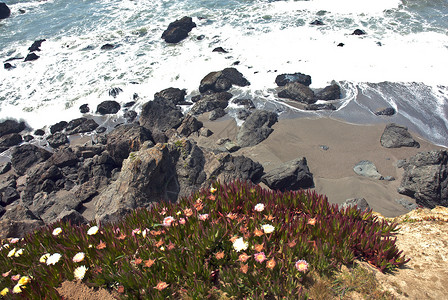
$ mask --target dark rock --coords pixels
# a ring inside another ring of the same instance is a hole
[[[19,175],[23,175],[27,169],[36,164],[47,160],[51,155],[51,153],[42,148],[29,144],[25,144],[20,146],[16,146],[11,152],[11,162],[13,167]]]
[[[365,160],[363,160],[356,164],[353,171],[359,175],[367,177],[374,179],[381,180],[383,179],[383,177],[378,171],[376,167],[372,162]]]
[[[288,83],[297,82],[303,85],[307,86],[311,85],[311,76],[300,73],[295,73],[291,74],[282,74],[277,76],[275,80],[275,83],[279,86],[284,86]]]
[[[189,36],[188,33],[197,25],[193,22],[191,17],[186,17],[186,16],[169,24],[168,28],[163,32],[162,37],[167,43],[177,43]]]
[[[123,90],[121,88],[115,87],[109,90],[109,96],[113,96],[111,97],[116,98],[119,93],[123,92]]]
[[[342,47],[346,44],[343,43],[340,43],[336,46],[338,47]]]
[[[447,164],[448,160],[448,152],[445,150],[437,150],[439,151],[421,152],[407,160],[404,166],[404,172],[401,184],[397,191],[400,193],[409,196],[415,199],[418,204],[429,208],[433,208],[438,205],[448,207],[448,168]]]
[[[191,109],[189,114],[197,115],[214,110],[218,108],[225,109],[228,105],[229,101],[233,95],[224,91],[219,93],[212,93],[203,95],[200,100],[195,103]]]
[[[25,62],[29,61],[33,61],[38,59],[40,57],[33,52],[31,53],[29,53],[24,60]]]
[[[1,123],[0,124],[0,137],[5,136],[3,135],[14,133],[18,133],[25,129],[26,127],[24,122],[18,122],[14,120],[6,120]]]
[[[197,40],[203,40],[205,37],[205,35],[199,35],[198,37],[197,35]]]
[[[250,85],[250,84],[237,69],[233,68],[227,68],[223,70],[216,72],[212,72],[205,76],[201,81],[199,89],[200,93],[204,93],[210,90],[214,92],[220,92],[229,90],[233,84],[239,86],[246,86]]]
[[[250,84],[250,82],[235,68],[226,68],[222,70],[222,74],[225,78],[229,79],[232,85],[236,85],[242,87],[251,85]]]
[[[76,166],[79,161],[78,157],[73,151],[71,148],[67,147],[68,148],[61,149],[57,151],[50,157],[49,162],[52,165],[62,168],[74,166]],[[57,179],[60,176],[56,176]]]
[[[15,146],[21,143],[23,140],[21,135],[17,133],[13,133],[5,135],[1,137],[0,138],[0,152],[2,152],[13,146]]]
[[[278,118],[276,113],[263,110],[257,110],[250,115],[239,129],[236,137],[238,145],[242,147],[247,147],[254,146],[266,139],[274,130],[270,127],[277,122]]]
[[[6,206],[12,203],[16,200],[20,199],[20,195],[15,188],[11,187],[6,187],[8,188],[3,189],[1,193],[1,196],[0,203],[2,206]]]
[[[154,94],[154,100],[160,100],[169,101],[173,103],[175,105],[179,104],[180,102],[184,102],[185,98],[186,92],[187,91],[176,88],[174,88],[170,87]]]
[[[60,132],[57,132],[47,137],[47,141],[49,145],[53,148],[57,148],[62,145],[70,143],[66,135]]]
[[[245,109],[237,111],[237,118],[241,120],[245,120],[250,116],[251,112]]]
[[[22,15],[23,14],[26,12],[24,9],[19,9],[19,11]]]
[[[394,108],[390,107],[382,109],[381,109],[375,112],[375,115],[380,115],[391,116],[395,114],[396,112]]]
[[[123,108],[128,108],[134,106],[136,102],[135,101],[131,101],[126,103],[123,105]],[[136,95],[135,93],[134,95]],[[138,99],[138,96],[137,97]]]
[[[128,110],[130,111],[126,111],[123,115],[124,118],[126,119],[127,123],[132,123],[135,119],[137,116],[137,112],[136,112],[133,110]]]
[[[235,104],[244,106],[247,109],[255,109],[255,106],[252,100],[251,99],[243,98],[244,99],[240,98],[233,100],[232,102]]]
[[[121,166],[124,159],[128,158],[129,154],[139,150],[141,146],[145,141],[152,140],[151,132],[147,129],[137,124],[124,124],[126,125],[121,125],[115,129],[107,135],[107,143],[106,148],[113,159],[117,165]]]
[[[4,174],[10,170],[11,170],[11,162],[7,161],[9,162],[1,163],[0,166],[0,175],[3,174]]]
[[[12,69],[13,67],[14,66],[9,63],[4,63],[4,69]]]
[[[51,134],[55,134],[55,133],[63,131],[67,126],[69,124],[65,121],[61,121],[51,126],[50,127],[50,132]]]
[[[210,112],[209,119],[211,121],[217,120],[219,118],[224,117],[222,116],[226,115],[226,111],[223,108],[219,107]]]
[[[0,219],[1,219],[6,210],[3,206],[0,206]],[[0,233],[0,238],[3,238],[1,236],[1,232]],[[1,230],[0,228],[0,232]],[[1,224],[0,226],[1,227]]]
[[[30,52],[41,51],[40,47],[41,47],[42,42],[47,41],[44,39],[40,40],[38,40],[33,42],[33,43],[28,49]]]
[[[388,148],[412,147],[420,148],[420,146],[418,142],[413,139],[411,135],[408,131],[407,127],[401,126],[394,123],[386,124],[386,127],[381,137],[380,141],[382,146]]]
[[[348,199],[341,204],[340,209],[345,209],[349,207],[355,207],[359,210],[362,211],[366,211],[370,210],[370,207],[367,201],[363,198],[351,198],[353,199]]]
[[[42,136],[45,135],[45,131],[42,129],[39,129],[35,130],[34,134],[38,136]]]
[[[283,191],[303,189],[310,188],[314,187],[313,176],[310,172],[307,163],[306,158],[302,157],[288,162],[283,164],[279,167],[263,175],[262,180],[267,186],[273,190],[278,190]]]
[[[28,142],[29,142],[35,138],[31,135],[26,135],[23,137],[23,141]]]
[[[96,112],[102,115],[110,114],[114,114],[118,112],[119,111],[121,107],[119,103],[113,100],[106,100],[108,101],[104,101],[99,104],[98,104]]]
[[[365,35],[366,33],[366,32],[360,29],[356,29],[352,34],[353,35]]]
[[[20,204],[19,204],[7,210],[3,216],[3,219],[18,220],[39,220],[39,219],[32,211],[28,209],[24,206]]]
[[[66,133],[69,135],[75,134],[79,133],[90,132],[94,130],[99,126],[93,119],[81,118],[71,120],[67,125],[66,128]]]
[[[191,101],[194,103],[198,102],[201,98],[203,96],[201,95],[198,95],[191,97]]]
[[[140,125],[148,129],[153,133],[157,131],[164,132],[170,129],[179,127],[182,121],[183,117],[182,111],[171,102],[166,101],[162,100],[153,100],[155,101],[150,101],[144,104],[140,116]]]
[[[89,106],[87,105],[89,104],[84,104],[79,107],[80,112],[84,114],[84,113],[88,113],[90,110]]]
[[[226,53],[230,53],[224,49],[225,48],[219,47],[217,47],[213,49],[212,52]]]
[[[308,104],[312,104],[316,102],[317,101],[315,97],[314,92],[308,87],[304,85],[297,82],[290,82],[292,83],[288,83],[284,86],[280,87],[278,93],[278,97],[282,98],[286,98],[298,101],[304,103]]]
[[[96,133],[103,133],[107,131],[107,128],[102,126],[95,129]]]
[[[333,104],[329,103],[324,103],[326,104],[309,104],[305,106],[305,109],[308,110],[336,110],[337,108]]]
[[[341,95],[341,91],[339,85],[335,84],[333,84],[326,87],[320,91],[316,94],[316,99],[321,100],[335,100],[340,99]]]
[[[0,19],[4,19],[9,17],[11,13],[11,12],[9,8],[5,3],[1,2],[0,3]]]
[[[317,25],[318,26],[323,25],[325,24],[321,21],[319,20],[315,20],[311,22],[310,25]]]
[[[0,239],[9,238],[20,238],[24,237],[27,233],[31,233],[44,225],[43,220],[13,220],[7,219],[3,217],[0,223]]]
[[[115,48],[116,46],[112,44],[108,43],[105,44],[101,46],[101,50],[111,50]]]
[[[70,210],[65,210],[60,213],[57,218],[58,221],[67,222],[72,225],[80,225],[88,223],[88,221],[77,211],[72,209]]]
[[[233,65],[239,65],[240,63],[240,61],[236,61],[231,64]]]
[[[191,115],[187,115],[182,122],[182,124],[178,127],[177,132],[187,137],[192,134],[192,133],[197,132],[203,127],[203,123],[199,121],[194,117]]]

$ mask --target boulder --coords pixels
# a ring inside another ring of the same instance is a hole
[[[5,3],[1,2],[0,3],[0,19],[4,19],[9,17],[11,13],[11,12],[9,8]]]
[[[4,69],[8,70],[11,69],[16,68],[10,63],[4,63]]]
[[[340,209],[345,209],[349,207],[356,207],[358,210],[363,211],[370,210],[370,207],[367,201],[363,198],[351,198],[353,199],[348,199],[341,204]]]
[[[419,148],[420,146],[418,142],[413,139],[411,135],[408,131],[407,127],[401,126],[394,123],[388,123],[381,137],[380,141],[382,146],[386,148],[414,147]]]
[[[12,203],[16,200],[20,199],[20,195],[17,190],[13,187],[7,187],[3,189],[2,190],[0,196],[0,205],[5,206],[6,206]]]
[[[186,90],[180,90],[182,89],[174,88],[170,87],[154,94],[154,100],[164,100],[172,102],[175,105],[185,101]]]
[[[75,152],[73,152],[72,148],[68,147],[67,148],[61,149],[57,151],[50,157],[48,161],[50,165],[53,165],[59,167],[59,168],[70,167],[76,166],[79,161],[78,157]]]
[[[128,110],[130,111],[125,111],[123,115],[123,116],[126,120],[127,123],[131,123],[134,122],[134,121],[137,117],[138,116],[137,112],[133,110]]]
[[[278,91],[278,97],[282,98],[286,98],[298,101],[307,104],[312,104],[316,102],[317,100],[315,97],[314,92],[308,87],[300,83],[296,82],[290,82],[292,83],[287,83],[286,85],[279,88]]]
[[[69,141],[67,137],[64,133],[58,132],[55,133],[47,137],[46,139],[49,145],[53,148],[57,148],[62,145],[67,144],[69,144]]]
[[[262,182],[266,184],[270,189],[283,191],[303,189],[310,188],[314,187],[313,176],[308,167],[307,162],[305,156],[285,163],[273,170],[265,174],[262,178]]]
[[[66,128],[66,134],[70,135],[79,133],[90,132],[96,129],[99,125],[93,119],[81,118],[71,120],[67,125]]]
[[[225,91],[219,93],[209,93],[202,95],[199,101],[195,102],[189,113],[193,115],[198,115],[203,113],[212,111],[218,108],[225,109],[228,105],[229,101],[233,95]]]
[[[438,205],[448,207],[448,168],[447,164],[448,160],[448,152],[445,150],[437,150],[439,151],[421,152],[406,160],[403,167],[404,168],[404,172],[400,187],[398,189],[399,193],[406,195],[415,199],[418,204],[426,207],[433,208]]]
[[[316,94],[316,99],[321,100],[335,100],[340,99],[341,93],[340,86],[336,84],[333,84],[326,87],[317,93]]]
[[[139,150],[141,146],[145,141],[152,140],[151,132],[147,129],[137,124],[125,124],[119,126],[107,135],[107,143],[106,148],[110,155],[113,159],[117,165],[121,166],[124,159],[128,158],[129,154]]]
[[[5,135],[1,137],[0,138],[0,152],[2,152],[8,149],[13,146],[15,146],[21,143],[23,140],[21,135],[17,133],[12,133],[10,134]]]
[[[222,47],[217,47],[213,49],[212,52],[225,53],[230,53],[227,51]]]
[[[179,127],[182,121],[183,117],[181,110],[169,101],[159,99],[159,100],[150,101],[144,104],[141,112],[139,121],[140,125],[148,129],[153,133],[157,131],[161,132],[165,132],[170,129]]]
[[[58,215],[57,219],[58,221],[67,222],[72,225],[80,225],[88,223],[88,221],[77,211],[72,209],[70,210],[64,210]]]
[[[276,113],[263,110],[256,110],[250,115],[239,129],[236,137],[238,145],[242,147],[247,147],[254,146],[266,139],[274,130],[270,127],[277,122],[278,118]]]
[[[89,112],[90,110],[89,106],[87,105],[89,104],[84,104],[79,107],[80,112],[84,114]]]
[[[29,61],[33,61],[38,59],[40,57],[37,55],[33,52],[30,53],[26,56],[24,60],[25,62]]]
[[[213,133],[210,129],[203,127],[199,130],[199,132],[200,136],[207,137],[211,136]]]
[[[118,112],[119,111],[121,107],[119,103],[113,100],[106,100],[108,101],[104,101],[99,104],[98,104],[96,112],[102,115],[110,114],[114,114]]]
[[[3,135],[14,133],[18,133],[25,129],[26,127],[25,123],[24,122],[20,122],[13,120],[6,120],[0,123],[0,137],[5,136]]]
[[[116,46],[116,45],[108,43],[107,43],[103,45],[102,45],[100,49],[103,50],[111,50],[117,47]]]
[[[232,102],[235,104],[239,105],[244,106],[244,108],[249,110],[251,109],[255,109],[255,106],[252,100],[251,99],[243,98],[237,98],[239,99],[234,99]]]
[[[187,115],[182,122],[182,123],[177,129],[178,133],[187,137],[192,134],[192,133],[197,132],[203,127],[203,123],[199,121],[194,117],[191,115]]]
[[[288,83],[296,82],[301,84],[307,86],[311,85],[311,76],[300,73],[295,73],[291,74],[282,74],[277,76],[275,80],[275,83],[279,86],[284,86]]]
[[[169,24],[168,28],[163,32],[162,37],[167,43],[177,43],[184,39],[188,37],[188,33],[197,25],[193,22],[191,17],[184,16],[184,17]]]
[[[365,31],[360,29],[356,29],[352,34],[353,35],[365,35],[366,33]]]
[[[44,136],[45,135],[45,131],[42,129],[38,129],[34,131],[34,135],[40,136]]]
[[[226,115],[226,111],[223,108],[219,107],[210,112],[209,119],[211,121],[217,120],[217,119],[222,117]]]
[[[116,98],[117,97],[119,93],[123,92],[123,90],[122,89],[118,87],[113,87],[115,88],[111,88],[109,91],[109,96],[114,97],[112,98]]]
[[[367,160],[363,160],[354,166],[354,172],[359,175],[367,177],[374,179],[381,180],[383,179],[383,177],[378,171],[375,165],[371,162]]]
[[[235,68],[227,68],[221,71],[212,72],[207,75],[201,80],[199,88],[200,93],[204,93],[208,91],[221,92],[229,90],[233,85],[242,86],[246,86],[250,85],[249,81]]]
[[[41,48],[41,44],[45,41],[47,40],[43,39],[41,40],[37,40],[33,42],[33,43],[28,49],[30,52],[41,51],[40,46]]]
[[[336,106],[331,103],[326,103],[322,104],[309,104],[305,106],[305,110],[335,110],[337,109]]]
[[[67,127],[68,123],[65,121],[61,121],[51,126],[50,127],[50,133],[52,134],[56,134],[54,133],[59,132],[63,130]]]
[[[25,144],[20,146],[16,146],[11,152],[11,162],[13,167],[17,173],[17,174],[22,175],[26,172],[27,169],[36,164],[47,160],[51,155],[51,153],[42,148],[29,144]]]
[[[241,120],[246,120],[251,114],[251,112],[245,109],[237,111],[237,118]]]
[[[379,110],[375,112],[375,115],[379,115],[390,116],[394,115],[396,112],[394,108],[390,107],[386,108],[384,108]]]

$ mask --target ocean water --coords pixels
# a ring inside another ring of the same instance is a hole
[[[138,111],[142,104],[153,99],[154,93],[169,87],[186,89],[188,98],[198,94],[199,81],[207,74],[234,65],[252,83],[249,87],[231,89],[235,97],[251,97],[259,108],[274,109],[289,116],[306,117],[328,116],[359,124],[395,122],[407,126],[432,142],[448,147],[448,0],[311,0],[307,1],[239,0],[70,0],[4,0],[12,12],[11,17],[0,21],[0,57],[3,63],[10,58],[26,56],[33,41],[44,38],[38,60],[24,63],[22,59],[10,61],[14,68],[9,70],[0,69],[0,119],[12,118],[25,120],[34,129],[45,128],[61,120],[67,121],[82,116],[78,106],[87,103],[93,112],[101,101],[112,99],[108,90],[117,87],[123,90],[115,100],[123,104],[132,100],[135,93],[140,97],[133,109]],[[276,96],[274,78],[281,73],[304,72],[312,77],[312,89],[322,88],[334,81],[343,86],[343,99],[334,102],[338,111],[311,112],[295,108]],[[169,23],[184,16],[191,16],[197,25],[190,33],[188,38],[175,45],[166,44],[160,37]],[[398,113],[392,117],[378,117],[373,112],[384,107],[394,107]],[[367,35],[357,36],[350,34],[356,29],[363,29]],[[106,43],[114,44],[116,48],[106,51],[100,49]],[[220,46],[229,52],[224,54],[211,51]],[[314,20],[323,21],[323,26],[309,25]]]

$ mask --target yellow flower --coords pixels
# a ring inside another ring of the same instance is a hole
[[[94,226],[90,228],[87,232],[88,235],[95,235],[98,231],[99,230],[98,226]]]
[[[22,290],[21,285],[17,284],[14,286],[14,287],[12,292],[17,294],[22,292]]]
[[[30,277],[26,276],[22,276],[18,282],[18,284],[22,286],[22,285],[26,285],[27,284],[31,281]]]
[[[47,254],[42,255],[39,260],[40,263],[46,263],[47,260],[50,255],[50,253],[45,253]]]
[[[76,254],[73,258],[73,262],[80,262],[84,260],[85,256],[84,252],[80,252]]]
[[[214,193],[218,190],[216,188],[212,187],[211,186],[210,191],[212,193]]]
[[[57,228],[55,228],[52,233],[55,237],[56,236],[59,235],[62,231],[63,230],[59,227]]]
[[[24,249],[20,249],[16,251],[14,255],[15,257],[19,257],[22,253],[23,254]]]
[[[7,257],[11,257],[14,256],[15,252],[16,252],[16,248],[15,248],[11,250],[10,250],[7,256]]]
[[[74,271],[74,275],[75,279],[80,280],[82,280],[84,278],[85,274],[88,269],[89,268],[87,268],[83,265],[84,266],[77,267]]]
[[[4,288],[0,293],[1,296],[5,296],[9,291],[9,289],[8,288]]]

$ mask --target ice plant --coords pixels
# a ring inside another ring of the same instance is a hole
[[[14,256],[15,252],[16,252],[16,248],[15,248],[11,250],[10,250],[7,256],[7,257],[11,257]]]
[[[307,222],[307,224],[314,226],[316,223],[316,218],[310,218]]]
[[[74,275],[75,279],[80,280],[82,280],[84,278],[85,274],[88,269],[89,268],[87,268],[83,265],[84,266],[77,267],[74,271]]]
[[[89,229],[87,232],[88,235],[93,235],[97,234],[98,230],[99,230],[98,226],[94,226],[90,228]]]
[[[46,263],[46,262],[48,258],[49,256],[50,258],[50,253],[45,253],[47,254],[42,255],[39,260],[40,263]]]
[[[240,255],[239,254],[239,259],[237,259],[241,262],[245,262],[251,257],[249,256],[245,253],[244,253]]]
[[[30,277],[26,276],[23,276],[23,278],[22,276],[18,282],[19,285],[25,285],[29,283],[30,281],[31,283],[31,281]]]
[[[261,263],[266,260],[266,257],[264,252],[261,252],[254,254],[254,257],[257,262]]]
[[[17,284],[14,286],[14,287],[12,292],[16,294],[20,293],[22,292],[21,285]]]
[[[47,258],[46,263],[48,265],[54,265],[60,260],[61,256],[61,254],[57,253],[55,253],[51,255]]]
[[[54,229],[52,233],[52,235],[57,236],[62,232],[62,229],[59,227],[58,227]]]
[[[272,258],[272,259],[266,262],[266,267],[272,270],[275,266],[276,264],[275,260]]]
[[[76,254],[73,258],[73,262],[79,262],[83,261],[85,257],[85,253],[84,252],[80,252]]]
[[[186,222],[185,218],[180,218],[179,220],[179,224],[184,225]]]
[[[156,287],[153,287],[156,289],[160,291],[161,291],[170,285],[165,282],[161,281],[159,281]]]
[[[264,233],[268,234],[273,232],[275,229],[275,227],[269,224],[264,224],[266,225],[262,225],[261,227],[264,232]]]
[[[16,281],[20,279],[21,275],[19,274],[18,274],[11,276],[11,279],[14,281]]]
[[[300,272],[305,272],[307,271],[309,266],[307,262],[304,260],[298,260],[295,264],[296,269]]]
[[[198,217],[199,220],[204,221],[208,219],[209,215],[207,214],[200,214]]]
[[[255,205],[254,210],[258,212],[262,212],[264,210],[265,206],[264,204],[260,203],[259,203]]]
[[[212,193],[214,193],[218,190],[216,188],[212,187],[211,186],[210,191]]]
[[[2,296],[6,296],[8,294],[9,290],[8,288],[4,288],[4,289],[0,291],[0,295]]]
[[[16,257],[18,257],[23,254],[24,249],[20,249],[16,251],[14,255]]]
[[[239,252],[248,248],[248,242],[245,242],[242,237],[238,238],[237,238],[233,244],[233,249],[234,247],[235,251]]]
[[[167,227],[171,226],[171,224],[176,220],[171,216],[167,216],[169,217],[165,217],[162,224]]]

